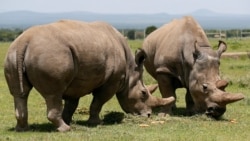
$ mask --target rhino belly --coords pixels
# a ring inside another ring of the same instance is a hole
[[[77,78],[72,81],[72,82],[68,87],[64,94],[65,95],[69,96],[70,97],[74,97],[76,98],[81,97],[85,95],[89,94],[95,89],[98,87],[99,87],[100,84],[96,83],[98,82],[87,80]]]

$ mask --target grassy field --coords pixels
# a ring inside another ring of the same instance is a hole
[[[170,117],[160,118],[155,115],[155,114],[149,118],[138,117],[125,114],[122,123],[118,124],[105,124],[94,127],[90,127],[86,126],[86,121],[88,117],[88,113],[89,105],[92,99],[91,95],[81,98],[80,104],[73,118],[72,131],[65,133],[61,133],[55,132],[55,127],[46,119],[46,108],[44,99],[39,94],[37,91],[33,90],[30,95],[28,104],[29,112],[29,123],[31,130],[23,133],[16,133],[14,129],[16,122],[14,115],[14,108],[12,96],[9,93],[3,73],[3,63],[5,54],[10,43],[0,43],[0,101],[1,105],[0,112],[0,140],[25,140],[29,141],[38,140],[40,141],[47,140],[73,141],[78,140],[90,141],[97,140],[110,140],[134,141],[138,140],[151,141],[183,141],[181,140],[190,141],[196,140],[211,141],[242,141],[250,139],[250,96],[249,92],[250,88],[250,67],[249,58],[246,56],[236,60],[228,58],[221,60],[221,73],[222,77],[230,82],[230,84],[227,88],[227,91],[234,92],[241,92],[247,95],[245,99],[227,106],[227,111],[221,120],[214,120],[202,115],[198,115],[190,117],[186,117],[181,115],[183,113],[185,105],[184,99],[185,89],[179,89],[177,93],[177,104],[178,108],[176,112],[178,114]],[[228,52],[248,51],[250,48],[250,40],[237,40],[232,39],[228,40],[224,40],[228,43]],[[123,113],[115,97],[114,97],[104,105],[100,116],[103,118],[113,112],[119,112],[120,116]],[[142,41],[140,40],[133,41],[128,41],[133,51],[137,48],[141,47]],[[156,82],[145,72],[144,77],[145,83],[149,84]],[[219,40],[212,39],[211,43],[213,47],[217,46]],[[154,94],[159,97],[160,95],[159,90]],[[105,123],[112,120],[111,116]]]

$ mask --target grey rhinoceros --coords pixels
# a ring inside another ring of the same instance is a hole
[[[114,28],[108,24],[101,22],[95,22],[89,23],[77,21],[66,20],[62,20],[57,22],[45,25],[35,26],[27,30],[18,37],[11,45],[6,56],[4,68],[5,75],[10,92],[14,98],[15,112],[17,122],[16,131],[24,131],[28,129],[28,120],[27,101],[30,91],[33,87],[44,97],[47,107],[47,118],[56,126],[58,131],[66,131],[70,130],[69,124],[72,118],[72,116],[78,105],[79,98],[89,93],[93,93],[93,100],[90,106],[90,115],[88,122],[92,124],[100,123],[99,113],[104,103],[110,99],[115,94],[123,110],[128,113],[144,115],[151,115],[151,108],[155,106],[166,105],[174,101],[174,97],[166,99],[153,97],[142,81],[143,65],[145,54],[139,50],[136,57],[133,56],[124,37]],[[62,98],[65,101],[63,110]]]
[[[172,96],[177,97],[175,92],[177,88],[186,88],[186,107],[188,115],[196,113],[204,113],[215,118],[221,117],[226,110],[226,104],[234,102],[243,99],[244,95],[240,93],[234,94],[223,91],[227,85],[227,81],[221,79],[219,73],[220,57],[223,52],[226,51],[227,45],[223,41],[219,41],[218,50],[214,51],[211,47],[205,33],[199,24],[190,16],[187,16],[180,19],[176,19],[169,23],[159,28],[147,36],[143,44],[143,49],[146,53],[147,57],[144,63],[146,69],[153,78],[157,80],[162,97],[168,97]],[[165,107],[159,114],[162,115],[169,114],[173,111],[171,107]],[[175,105],[171,106],[175,108]]]

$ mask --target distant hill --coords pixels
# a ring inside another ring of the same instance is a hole
[[[61,19],[70,19],[86,21],[105,21],[120,29],[124,28],[143,29],[148,26],[153,25],[158,27],[164,24],[169,22],[175,18],[179,18],[186,15],[191,15],[200,23],[203,28],[208,29],[250,29],[250,14],[248,15],[224,14],[218,13],[204,9],[203,9],[190,13],[179,15],[172,15],[164,13],[150,14],[105,14],[86,12],[81,11],[79,12],[52,13],[42,13],[27,11],[16,11],[0,13],[0,28],[20,28],[24,29],[31,26],[36,25],[48,23],[60,20]]]

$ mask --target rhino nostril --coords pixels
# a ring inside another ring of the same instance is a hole
[[[205,83],[202,85],[204,90],[207,90],[208,86],[208,85],[209,84]]]
[[[147,114],[148,118],[152,115],[150,113]]]
[[[216,109],[214,107],[208,107],[207,112],[212,112]]]
[[[223,115],[226,110],[226,108],[222,107],[214,106],[216,107],[208,107],[205,114],[210,117],[212,117],[216,119],[217,119]]]
[[[214,112],[215,108],[216,107],[208,107],[205,113],[207,116],[212,116]]]

